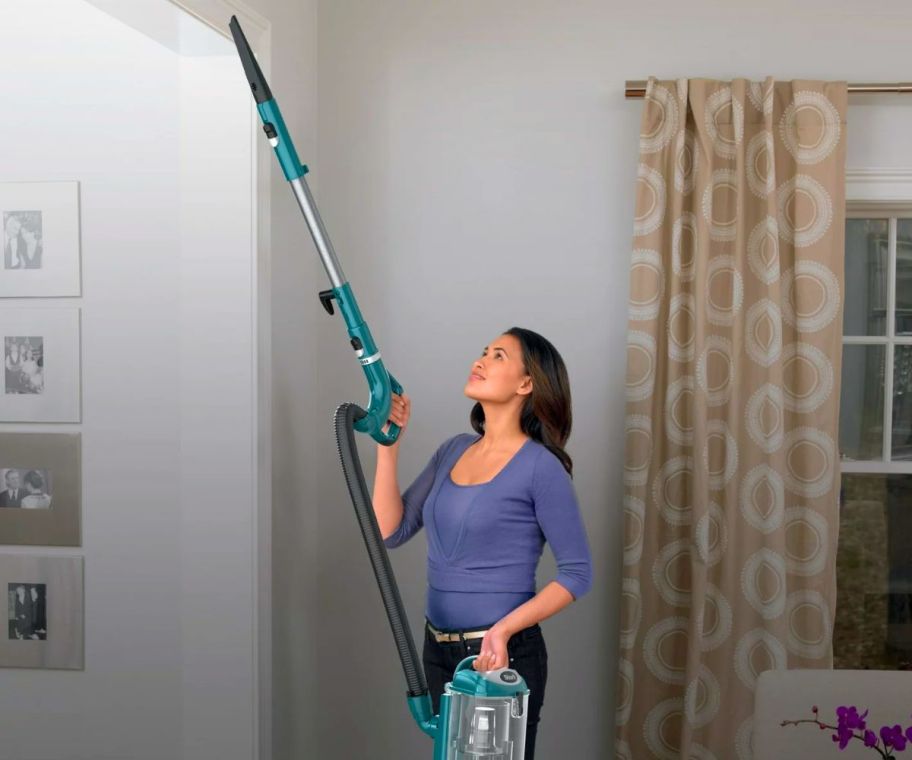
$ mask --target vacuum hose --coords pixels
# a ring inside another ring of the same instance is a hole
[[[339,454],[346,482],[377,582],[405,675],[409,698],[424,697],[428,691],[425,675],[421,666],[398,588],[394,578],[387,551],[380,532],[357,452],[354,423],[368,413],[355,403],[344,402],[337,408],[334,418],[335,430]]]

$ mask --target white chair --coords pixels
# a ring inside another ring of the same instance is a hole
[[[812,706],[818,705],[820,721],[833,725],[837,723],[835,710],[838,705],[855,705],[860,711],[869,710],[867,718],[868,728],[878,733],[881,726],[899,723],[904,728],[912,723],[912,671],[838,670],[810,669],[806,670],[774,670],[761,673],[756,687],[752,745],[754,760],[806,760],[813,758],[840,760],[878,760],[878,753],[854,739],[842,753],[831,739],[832,731],[822,731],[814,725],[780,726],[783,720],[813,718]]]

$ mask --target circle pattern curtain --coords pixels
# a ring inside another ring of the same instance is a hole
[[[831,667],[839,488],[838,435],[844,244],[845,82],[680,79],[668,81],[649,79],[642,115],[631,269],[627,358],[623,578],[617,708],[616,757],[671,760],[751,759],[753,692],[758,675],[766,669]]]

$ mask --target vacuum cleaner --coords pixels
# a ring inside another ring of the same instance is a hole
[[[466,657],[457,665],[452,680],[446,684],[438,715],[433,715],[432,702],[385,546],[383,542],[357,452],[354,431],[366,433],[380,445],[390,445],[396,442],[401,428],[388,420],[392,391],[401,396],[403,388],[386,369],[349,284],[344,275],[304,176],[309,170],[301,164],[277,104],[235,16],[228,23],[266,134],[304,217],[332,287],[319,292],[320,303],[330,315],[334,314],[332,300],[336,301],[346,324],[350,343],[365,373],[370,393],[367,411],[353,403],[342,403],[334,414],[334,427],[342,469],[404,671],[409,709],[418,726],[434,740],[433,760],[521,760],[524,756],[529,689],[521,675],[513,669],[503,668],[482,673],[472,667],[475,656]],[[391,424],[385,433],[382,429],[387,421]]]

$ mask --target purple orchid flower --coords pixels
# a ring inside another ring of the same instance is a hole
[[[865,719],[869,712],[867,709],[863,714],[859,715],[856,706],[841,706],[836,709],[839,726],[845,725],[845,727],[851,730],[864,730],[866,727]]]
[[[880,730],[880,735],[885,747],[890,747],[900,751],[904,751],[908,740],[903,734],[902,727],[897,724],[891,727],[883,726]]]

